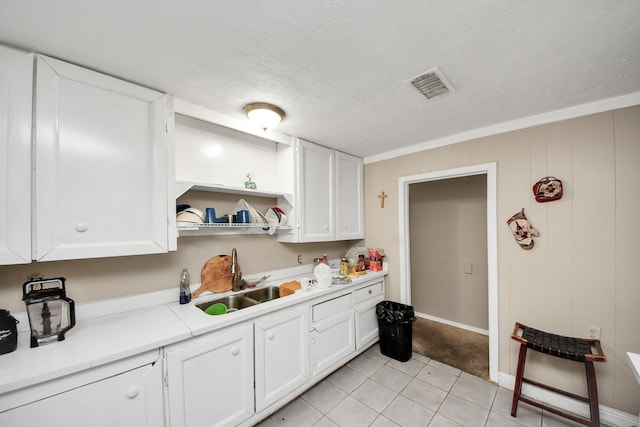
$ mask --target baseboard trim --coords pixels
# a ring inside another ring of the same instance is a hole
[[[451,326],[467,330],[473,332],[488,336],[489,335],[489,331],[472,326],[433,316],[422,313],[416,312],[414,314],[418,317],[437,322],[445,324]]]
[[[588,418],[589,416],[589,408],[587,403],[581,402],[575,400],[529,384],[523,384],[522,393],[530,398],[541,402]],[[639,426],[639,417],[600,404],[600,415],[601,421],[605,424],[617,426]],[[499,386],[513,391],[515,384],[515,377],[509,374],[499,372]]]

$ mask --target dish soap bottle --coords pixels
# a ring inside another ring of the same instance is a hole
[[[180,304],[186,304],[191,301],[190,280],[190,276],[188,271],[185,267],[181,272],[180,291],[179,300]]]

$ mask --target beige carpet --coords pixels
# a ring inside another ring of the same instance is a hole
[[[412,335],[413,333],[412,348],[415,352],[473,375],[489,380],[489,351],[488,336],[418,317],[413,324]]]

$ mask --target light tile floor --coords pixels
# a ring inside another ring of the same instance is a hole
[[[382,355],[377,344],[369,349],[261,423],[260,427],[290,426],[295,427],[349,427],[370,426],[375,427],[400,426],[404,427],[425,426],[435,427],[454,426],[520,427],[525,426],[551,427],[574,426],[578,424],[520,402],[516,419],[510,416],[512,391],[499,387],[495,384],[415,353],[409,361],[403,363]]]

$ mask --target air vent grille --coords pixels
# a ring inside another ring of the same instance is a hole
[[[439,69],[438,68],[427,71],[411,80],[411,84],[427,98],[430,99],[450,92],[454,92],[455,90],[451,84],[446,79]]]

